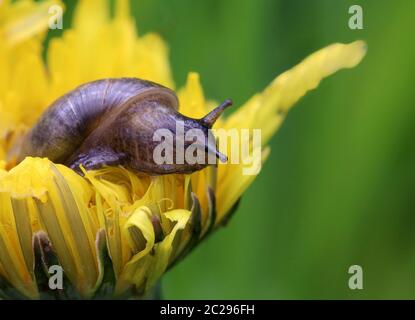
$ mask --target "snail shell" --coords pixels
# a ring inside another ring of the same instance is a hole
[[[192,129],[201,129],[206,138],[206,156],[210,151],[222,160],[227,158],[217,150],[215,145],[209,145],[210,128],[226,107],[230,105],[232,101],[228,100],[201,119],[195,119],[184,116],[178,112],[178,100],[176,94],[170,89],[156,83],[135,78],[116,78],[99,80],[84,84],[66,94],[54,102],[42,115],[38,121],[27,134],[21,146],[17,161],[22,161],[26,156],[47,157],[53,162],[65,164],[78,171],[81,164],[87,169],[94,169],[107,165],[122,165],[133,170],[153,175],[172,173],[187,173],[202,169],[208,163],[194,164],[185,163],[158,164],[154,162],[153,155],[154,149],[160,142],[154,141],[153,136],[155,131],[160,128],[167,129],[175,134],[177,121],[182,121],[185,131]]]

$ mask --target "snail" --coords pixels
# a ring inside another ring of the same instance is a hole
[[[177,162],[159,164],[154,161],[153,154],[160,141],[154,141],[154,132],[161,128],[168,129],[175,135],[177,121],[183,122],[185,132],[192,129],[199,129],[203,133],[206,143],[200,145],[206,158],[210,153],[223,162],[228,158],[217,150],[215,140],[210,139],[213,135],[209,130],[225,109],[233,103],[228,99],[201,119],[190,118],[178,112],[178,99],[173,90],[156,83],[136,78],[109,78],[83,84],[58,99],[43,113],[38,121],[25,136],[17,153],[17,162],[21,162],[26,156],[45,157],[56,163],[64,164],[80,173],[81,164],[86,170],[97,169],[105,165],[121,165],[126,168],[151,175],[157,175],[175,173],[190,173],[208,166],[207,160],[202,163]],[[173,147],[176,151],[176,144],[181,141],[185,150],[192,143],[175,136]]]

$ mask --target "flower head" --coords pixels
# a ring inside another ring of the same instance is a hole
[[[52,39],[46,53],[46,63],[42,58],[42,43],[48,24],[47,9],[57,1],[34,2],[28,1],[13,3],[6,1],[0,4],[0,276],[0,296],[38,298],[53,296],[57,298],[119,296],[133,295],[141,297],[147,294],[162,275],[189,252],[204,238],[227,220],[241,196],[258,174],[244,175],[244,162],[211,166],[190,175],[177,174],[153,177],[138,175],[122,167],[107,167],[79,175],[65,166],[53,163],[49,160],[29,157],[16,166],[7,161],[7,156],[48,105],[61,95],[83,83],[100,78],[119,77],[136,77],[150,80],[175,89],[169,64],[167,46],[157,34],[137,35],[134,22],[129,12],[128,1],[117,1],[115,17],[110,19],[108,4],[105,0],[81,1],[76,9],[72,28],[64,31],[62,37]],[[308,91],[316,88],[321,80],[339,70],[356,66],[365,54],[364,42],[357,41],[350,44],[333,44],[312,54],[295,67],[279,76],[262,92],[255,95],[226,119],[222,118],[216,122],[214,129],[261,129],[261,151],[254,154],[253,161],[260,165],[269,155],[268,141],[278,129],[291,107]],[[197,73],[189,73],[186,85],[177,90],[180,103],[180,113],[197,118],[203,116],[215,106],[214,102],[205,99]],[[57,263],[64,269],[64,289],[56,291],[48,289],[49,268]],[[223,154],[231,154],[238,145],[221,146]],[[252,152],[252,132],[243,141]]]

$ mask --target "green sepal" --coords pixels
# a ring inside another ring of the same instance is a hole
[[[100,283],[93,297],[93,299],[101,300],[114,298],[114,292],[116,284],[116,278],[113,266],[108,250],[105,230],[102,229],[97,232],[96,244],[98,264],[101,276]]]
[[[76,300],[81,299],[81,297],[66,276],[63,269],[63,289],[58,289],[52,290],[49,286],[49,280],[51,275],[49,272],[49,268],[54,265],[61,266],[55,251],[54,250],[50,240],[45,232],[39,231],[33,235],[33,244],[35,260],[34,272],[39,292],[39,298],[43,300],[64,300],[69,299]]]
[[[206,230],[204,234],[203,233],[203,238],[204,238],[214,230],[216,222],[217,215],[216,206],[216,197],[214,191],[211,187],[208,187],[207,193],[208,203],[208,222]]]

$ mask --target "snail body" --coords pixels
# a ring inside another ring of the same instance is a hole
[[[192,129],[200,129],[207,141],[203,147],[206,154],[212,153],[222,160],[226,158],[212,144],[210,128],[226,107],[232,103],[228,100],[201,119],[195,119],[184,116],[178,112],[178,99],[174,91],[156,83],[135,78],[114,78],[94,81],[82,85],[66,94],[54,102],[42,115],[23,140],[17,159],[18,163],[27,156],[46,157],[56,163],[62,163],[78,171],[81,164],[86,170],[99,168],[105,165],[121,165],[132,170],[153,175],[173,173],[189,173],[204,168],[208,163],[195,163],[179,162],[159,164],[154,161],[154,150],[160,142],[154,140],[154,133],[159,129],[166,129],[175,134],[177,122],[183,123],[185,132]],[[183,140],[184,149],[191,144]],[[175,150],[177,141],[175,139],[173,149]]]

